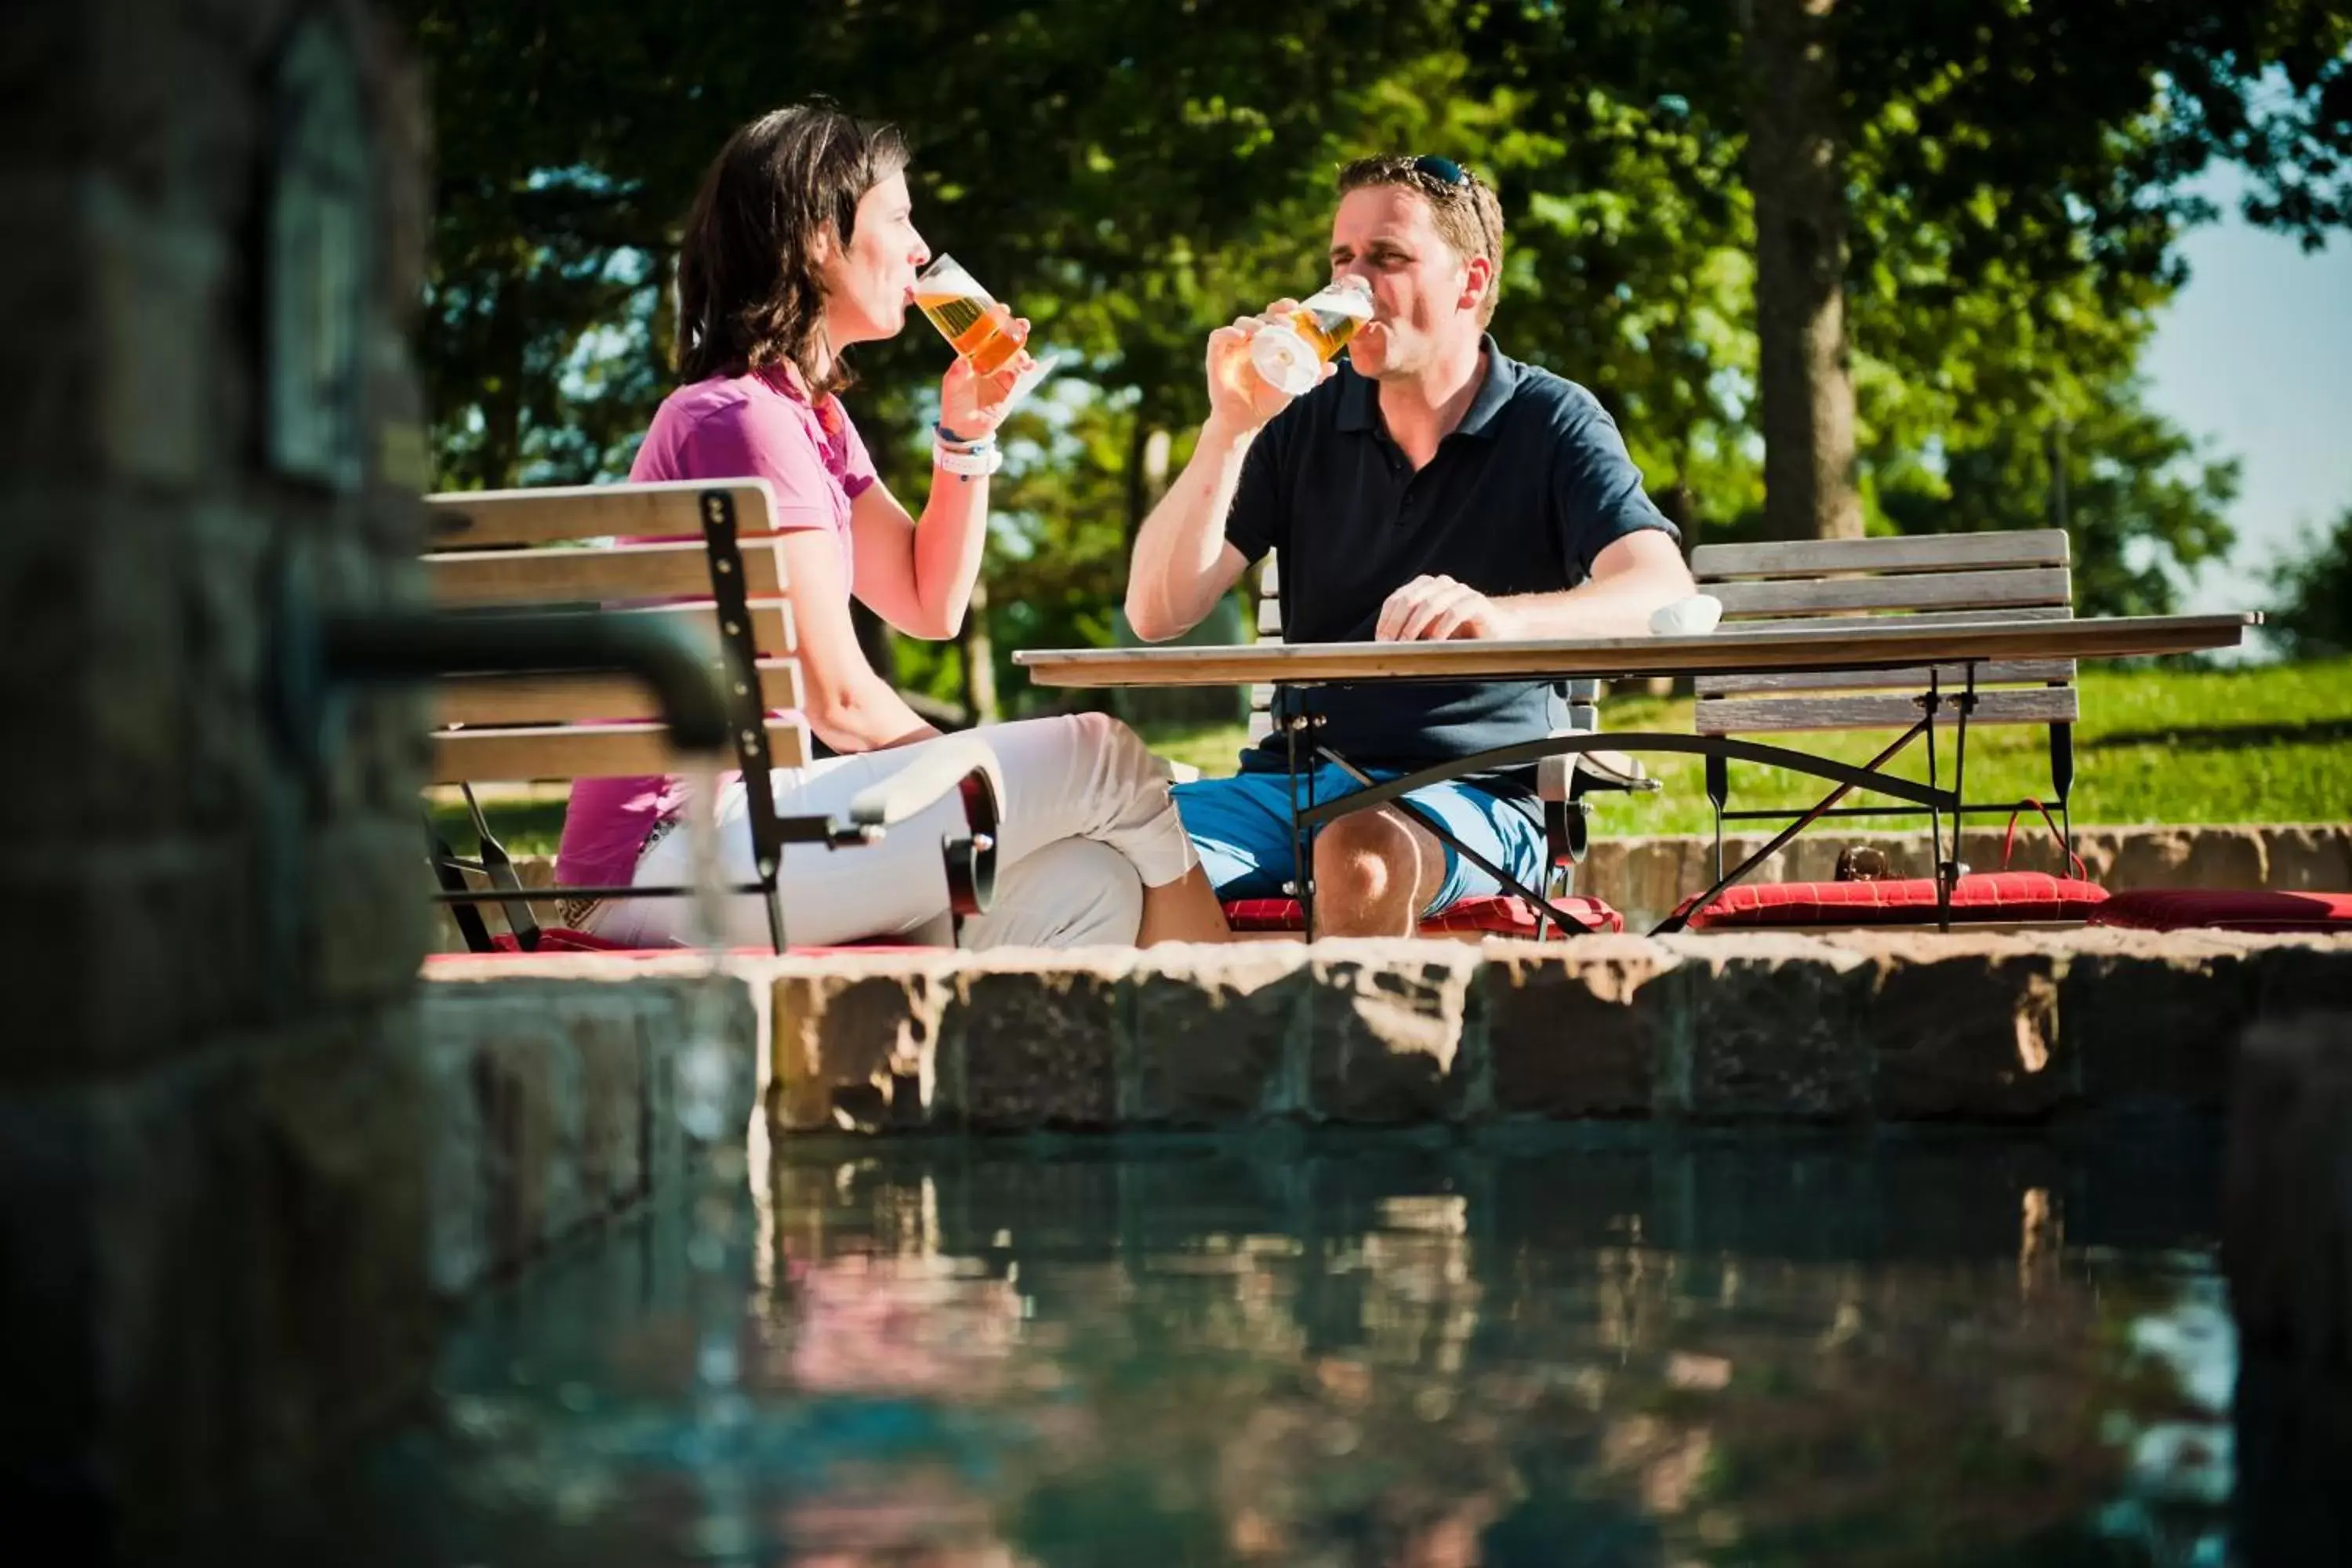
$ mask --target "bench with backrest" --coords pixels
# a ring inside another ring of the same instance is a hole
[[[1001,791],[983,742],[956,736],[929,749],[923,763],[858,795],[845,820],[779,815],[768,770],[806,764],[814,750],[800,714],[802,684],[771,489],[760,479],[445,493],[426,498],[432,546],[422,561],[431,596],[441,608],[481,614],[562,609],[664,617],[700,637],[725,680],[734,722],[732,764],[744,777],[757,879],[727,890],[761,898],[776,950],[786,942],[780,889],[785,845],[801,841],[844,847],[867,841],[952,791],[961,791],[969,831],[943,847],[958,914],[983,906],[992,877],[994,814]],[[430,778],[440,784],[474,784],[673,773],[686,770],[646,688],[622,674],[524,671],[447,676],[436,686]],[[521,889],[478,810],[481,858],[464,861],[436,840],[433,858],[446,902],[499,902],[519,947],[597,945],[570,933],[543,931],[530,904],[594,896],[684,896],[688,889]],[[478,919],[459,920],[470,947],[495,944]],[[492,884],[485,890],[465,880],[466,871]]]
[[[1691,559],[1700,590],[1722,601],[1726,629],[1835,630],[1899,621],[1909,626],[2065,619],[2072,616],[2068,539],[2062,530],[1701,546]],[[1965,792],[1965,733],[1958,723],[1965,703],[1968,725],[2037,725],[2047,731],[2053,809],[2070,858],[2073,726],[2080,714],[2074,661],[2050,658],[1882,670],[1706,676],[1696,681],[1695,730],[1705,735],[1908,730],[1927,716],[1929,768],[1946,767]],[[1939,918],[1937,878],[1736,885],[1686,915],[1693,929],[1908,923]],[[1939,874],[1950,880],[1949,918],[1972,923],[2074,922],[2086,919],[2106,895],[2084,879],[2024,872],[1972,874],[1957,862],[1960,817],[1954,817],[1948,859],[1940,818],[1931,820]],[[1706,764],[1706,791],[1715,816],[1717,878],[1723,877],[1723,832],[1727,821],[1794,820],[1800,812],[1732,809],[1730,763],[1715,756]],[[1833,807],[1839,816],[1916,814],[1916,805]],[[1967,801],[1961,811],[2009,812],[2025,803]]]
[[[1421,921],[1418,934],[1475,940],[1491,935],[1535,937],[1574,930],[1622,931],[1622,917],[1604,901],[1575,893],[1573,873],[1589,851],[1591,794],[1612,791],[1654,791],[1658,786],[1635,760],[1614,752],[1596,752],[1545,758],[1538,764],[1538,790],[1546,826],[1549,912],[1535,909],[1527,899],[1511,894],[1467,900]],[[1304,913],[1297,898],[1232,900],[1224,906],[1229,922],[1238,931],[1301,931]],[[1279,644],[1283,639],[1278,552],[1268,552],[1259,573],[1256,636],[1259,642]],[[1601,684],[1591,679],[1569,683],[1570,725],[1562,733],[1598,732]],[[1250,689],[1249,741],[1254,746],[1275,731],[1274,687],[1261,683]],[[1575,924],[1565,926],[1554,915],[1564,915]]]

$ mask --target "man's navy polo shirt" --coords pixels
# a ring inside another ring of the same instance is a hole
[[[1382,605],[1396,589],[1421,574],[1444,574],[1492,597],[1564,591],[1587,579],[1594,556],[1617,539],[1644,529],[1675,531],[1650,500],[1614,422],[1588,390],[1540,368],[1511,361],[1486,337],[1486,374],[1466,415],[1418,472],[1386,434],[1374,384],[1342,360],[1337,374],[1269,422],[1247,454],[1225,536],[1252,563],[1278,549],[1284,639],[1295,643],[1372,640]],[[1326,720],[1315,738],[1362,767],[1406,770],[1544,735],[1567,722],[1565,690],[1544,682],[1392,683],[1304,689],[1291,699]],[[1531,769],[1470,778],[1501,795],[1530,792]],[[1243,760],[1250,769],[1282,766],[1283,741],[1278,731]]]

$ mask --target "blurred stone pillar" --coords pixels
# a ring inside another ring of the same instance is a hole
[[[2232,1500],[2235,1558],[2252,1567],[2352,1561],[2352,1502],[2343,1480],[2352,1463],[2352,1006],[2337,1005],[2257,1024],[2242,1041],[2233,1072],[2223,1209],[2223,1259],[2238,1328],[2240,1365],[2233,1408],[2236,1484]]]
[[[416,806],[425,731],[417,696],[356,698],[324,733],[298,734],[278,721],[280,633],[317,611],[404,597],[413,586],[425,448],[405,339],[420,285],[425,198],[421,95],[399,49],[358,0],[13,0],[0,10],[0,731],[11,772],[12,844],[0,866],[0,942],[7,980],[0,1032],[0,1325],[10,1371],[0,1402],[0,1506],[47,1561],[128,1557],[262,1479],[294,1474],[416,1388],[432,1346],[414,980],[425,931]]]

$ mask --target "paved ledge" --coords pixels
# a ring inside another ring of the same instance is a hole
[[[2057,937],[1931,935],[1613,937],[1544,945],[1340,942],[1008,958],[950,953],[772,961],[772,1058],[765,1103],[779,1130],[1011,1130],[1229,1126],[1268,1119],[1383,1125],[1479,1122],[1516,1118],[1666,1118],[1699,1121],[2038,1120],[2076,1110],[2158,1102],[2207,1110],[2222,1102],[2234,1044],[2248,1025],[2352,996],[2352,939],[2261,939],[2085,931]]]
[[[2253,1025],[2343,1006],[2352,995],[2352,939],[2084,931],[2032,935],[1883,933],[1594,937],[1564,943],[1357,942],[978,954],[929,950],[729,959],[733,1039],[766,1041],[726,1089],[730,1119],[758,1098],[779,1133],[1227,1128],[1274,1121],[1384,1126],[1651,1118],[1703,1122],[2027,1121],[2143,1105],[2211,1110],[2224,1103],[2237,1041]],[[466,1042],[436,1075],[463,1116],[492,1083],[557,1119],[526,1145],[581,1166],[579,1176],[550,1177],[543,1201],[516,1195],[512,1234],[545,1237],[628,1163],[599,1152],[600,1100],[625,1073],[599,1063],[634,1049],[656,1082],[682,1033],[699,958],[649,960],[578,956],[433,965],[431,1032],[462,1022]],[[600,997],[637,1021],[631,1048]]]

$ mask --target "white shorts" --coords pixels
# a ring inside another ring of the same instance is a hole
[[[1087,713],[986,727],[977,732],[996,753],[1007,796],[1000,804],[996,894],[989,913],[963,923],[965,947],[1132,944],[1139,928],[1142,889],[1179,880],[1197,863],[1160,763],[1128,727],[1103,714]],[[878,844],[835,849],[813,843],[786,846],[781,884],[786,937],[794,945],[830,945],[875,936],[943,942],[950,904],[940,841],[963,831],[961,802],[954,794],[889,830]],[[823,761],[772,773],[778,815],[845,816],[853,796],[919,757],[921,744]],[[693,940],[689,904],[680,898],[605,900],[587,919],[592,933],[633,946],[659,946]],[[743,786],[739,778],[721,786],[718,805],[721,877],[731,885],[757,879]],[[691,881],[692,835],[682,828],[659,837],[638,859],[632,883],[677,885]],[[754,894],[728,898],[722,940],[734,947],[761,945],[770,939],[763,901]]]

